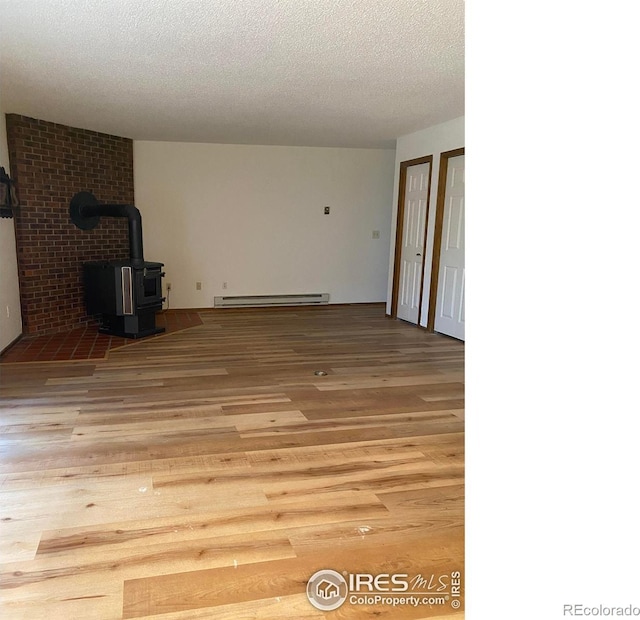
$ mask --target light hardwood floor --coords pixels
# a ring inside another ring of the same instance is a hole
[[[307,579],[320,568],[352,573],[398,573],[447,581],[454,570],[461,573],[464,594],[464,500],[463,343],[386,318],[380,304],[338,307],[202,312],[204,325],[116,349],[105,361],[4,364],[0,366],[1,425],[0,506],[0,615],[4,620],[153,618],[157,620],[234,619],[378,618],[392,620],[427,618],[462,619],[464,595],[430,606],[355,605],[347,601],[334,612],[322,612],[310,605],[305,593]],[[419,591],[437,597],[436,580]]]

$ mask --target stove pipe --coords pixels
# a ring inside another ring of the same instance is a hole
[[[130,259],[133,267],[143,268],[144,264],[143,251],[141,215],[138,209],[134,205],[111,204],[100,204],[93,194],[87,191],[76,193],[71,200],[69,210],[71,219],[76,226],[84,230],[89,230],[98,225],[101,216],[116,217],[124,217],[128,218],[129,239]]]

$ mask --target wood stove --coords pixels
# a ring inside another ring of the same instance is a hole
[[[90,192],[80,192],[73,197],[70,204],[70,216],[75,225],[85,230],[95,227],[102,216],[127,217],[129,222],[130,261],[97,261],[83,264],[83,278],[85,301],[88,314],[99,315],[101,324],[99,332],[129,338],[139,338],[166,331],[161,327],[155,327],[155,313],[162,309],[162,291],[163,263],[145,261],[143,257],[141,218],[139,210],[131,205],[120,205],[100,204]]]

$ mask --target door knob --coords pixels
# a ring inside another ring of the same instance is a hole
[[[416,256],[421,256],[421,254],[419,253],[417,253]]]

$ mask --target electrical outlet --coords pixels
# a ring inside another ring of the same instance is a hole
[[[329,215],[330,213],[330,206],[325,206],[324,209],[324,213],[325,215]]]
[[[225,282],[223,282],[222,287],[223,289],[227,289],[228,288],[228,284],[225,280]]]
[[[196,281],[196,290],[201,290],[202,288],[202,283],[198,281],[197,283]]]
[[[380,237],[380,231],[376,230],[375,229],[372,233],[372,238],[375,239],[379,239]]]
[[[166,284],[166,288],[168,292],[169,291],[171,290],[172,286],[171,282],[169,282]]]

